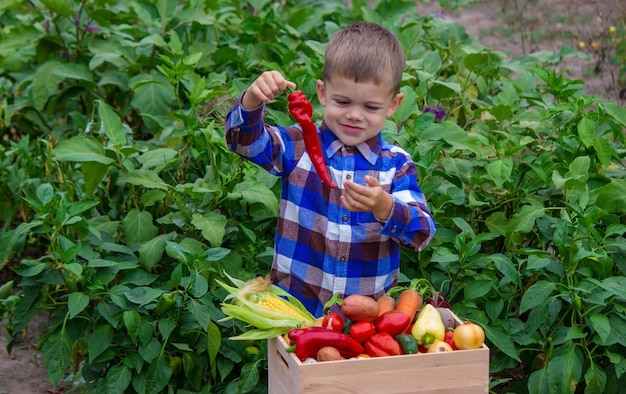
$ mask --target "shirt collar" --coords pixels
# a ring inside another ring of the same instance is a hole
[[[374,165],[378,159],[379,154],[381,150],[381,138],[380,133],[368,140],[360,143],[354,146],[358,151],[370,164]],[[347,148],[327,126],[323,122],[321,128],[320,126],[322,143],[325,148],[325,152],[328,157],[331,157],[337,153],[340,152],[343,147]]]

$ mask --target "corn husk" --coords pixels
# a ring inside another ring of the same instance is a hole
[[[287,333],[290,329],[305,326],[312,326],[315,322],[315,318],[304,306],[299,300],[279,287],[272,284],[268,277],[257,277],[246,282],[232,277],[225,273],[224,274],[234,285],[233,287],[219,280],[215,281],[229,293],[221,305],[222,312],[227,316],[219,321],[226,321],[232,319],[236,319],[244,322],[253,328],[240,335],[229,338],[233,340],[259,340],[272,338]],[[250,300],[259,294],[265,292],[270,293],[284,298],[292,306],[304,316],[298,317],[288,313],[269,310],[258,305]]]

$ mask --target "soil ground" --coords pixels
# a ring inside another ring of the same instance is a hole
[[[476,38],[477,43],[491,49],[504,52],[513,58],[544,50],[551,51],[557,50],[566,45],[578,49],[579,42],[585,42],[585,48],[580,50],[588,55],[588,59],[576,57],[566,58],[558,68],[565,77],[584,80],[584,86],[589,93],[620,102],[619,92],[626,87],[618,83],[626,77],[618,75],[618,66],[609,64],[608,59],[615,54],[614,37],[607,35],[609,26],[618,25],[626,18],[626,4],[621,0],[502,0],[498,1],[483,1],[453,10],[442,10],[436,1],[418,2],[418,12],[422,14],[441,13],[443,17],[455,20],[465,27],[469,35]],[[38,339],[45,328],[45,317],[37,317],[19,342],[15,344],[11,354],[7,354],[3,326],[0,338],[0,394],[55,394],[69,391],[61,387],[53,388],[46,375],[41,355],[37,348]]]

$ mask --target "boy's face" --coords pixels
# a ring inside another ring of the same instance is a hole
[[[359,82],[343,77],[333,77],[332,81],[325,82],[317,80],[317,92],[320,103],[324,106],[324,122],[345,145],[354,146],[375,136],[382,130],[385,120],[394,113],[402,101],[403,95],[390,93],[388,86],[377,84],[373,82]]]

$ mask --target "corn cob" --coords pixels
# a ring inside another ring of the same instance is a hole
[[[225,274],[235,286],[230,286],[218,280],[216,281],[229,292],[222,305],[222,310],[226,316],[222,321],[233,319],[240,320],[255,328],[230,339],[265,339],[284,334],[292,328],[313,325],[315,320],[312,314],[304,307],[300,301],[287,292],[272,284],[268,277],[258,277],[245,282],[231,277]]]

